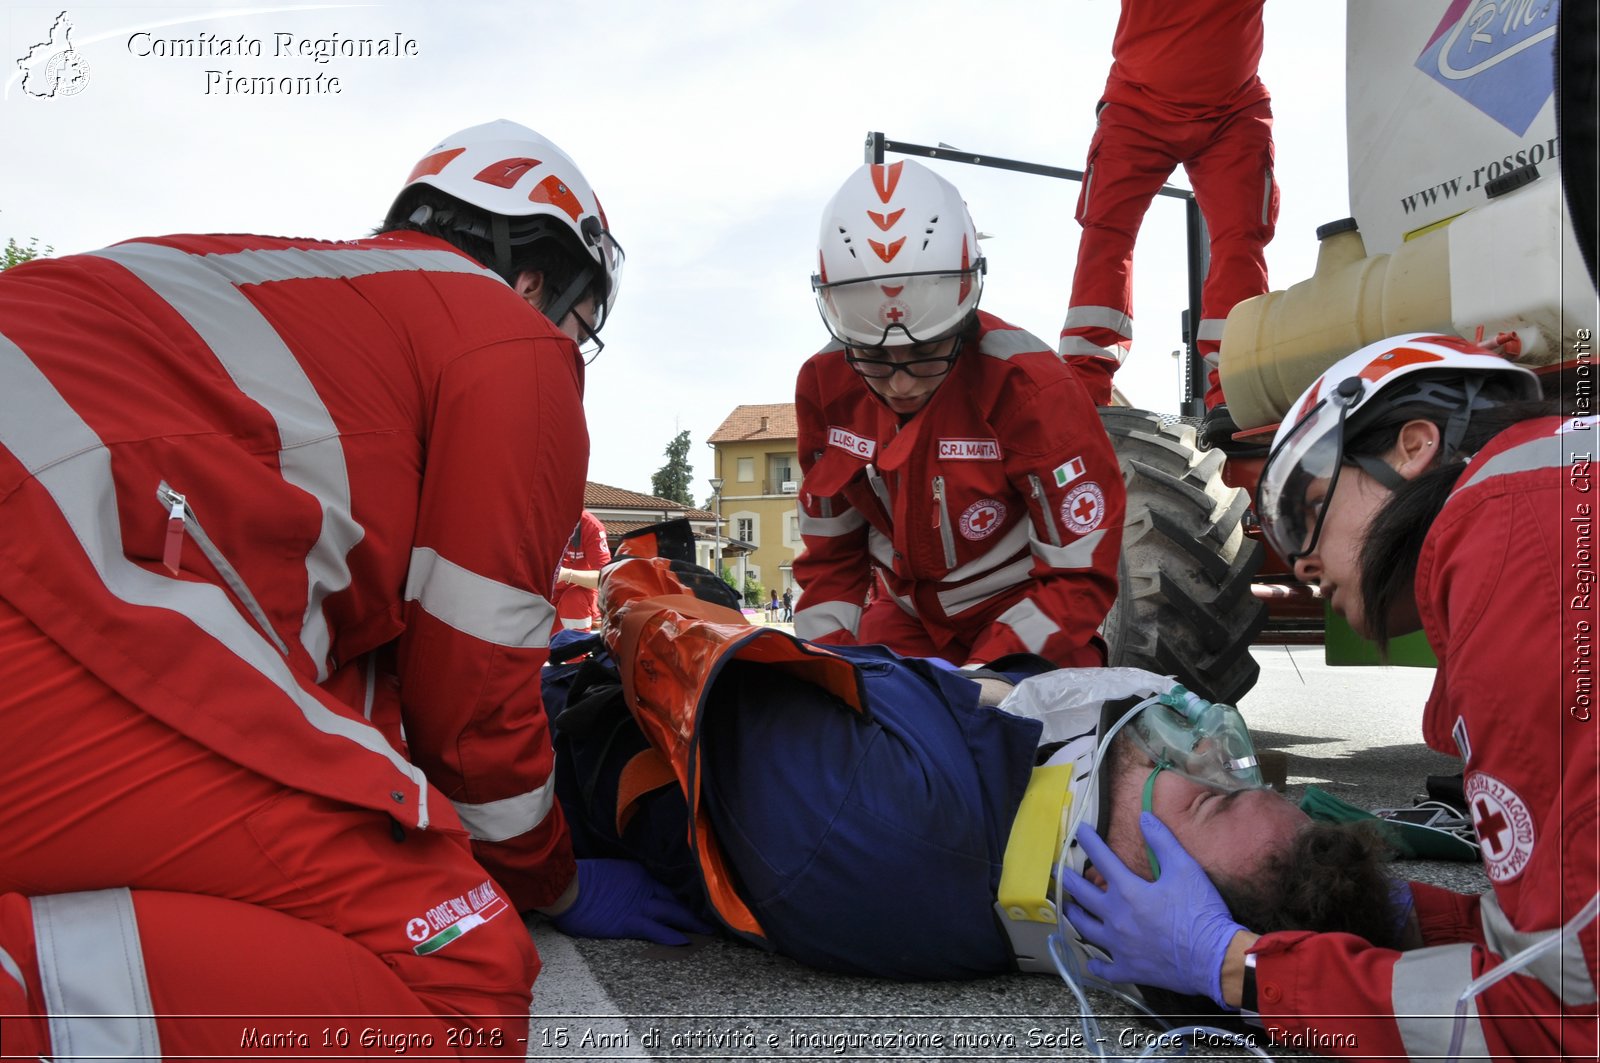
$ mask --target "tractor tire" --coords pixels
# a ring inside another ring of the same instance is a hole
[[[1251,583],[1262,562],[1263,544],[1245,534],[1244,519],[1251,503],[1246,490],[1226,486],[1220,476],[1226,456],[1219,450],[1198,450],[1194,426],[1170,422],[1144,411],[1109,406],[1099,412],[1116,451],[1128,497],[1117,596],[1103,626],[1111,665],[1135,667],[1176,678],[1183,686],[1212,701],[1234,704],[1255,685],[1260,669],[1249,648],[1267,620],[1266,605],[1252,595]]]

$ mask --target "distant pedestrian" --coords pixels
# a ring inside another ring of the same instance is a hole
[[[781,599],[783,611],[783,616],[782,618],[784,622],[792,622],[793,618],[793,593],[792,588],[786,588],[783,593]]]
[[[767,618],[769,622],[775,622],[781,614],[781,606],[776,588],[769,591],[770,597],[766,607]]]

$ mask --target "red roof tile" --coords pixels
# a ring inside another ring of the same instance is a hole
[[[691,520],[715,521],[716,517],[713,512],[682,504],[673,500],[644,494],[593,482],[585,482],[584,505],[586,509],[629,509],[649,511],[680,511]]]
[[[795,404],[791,403],[744,405],[736,407],[708,439],[711,444],[759,440],[786,441],[796,440],[798,434]]]

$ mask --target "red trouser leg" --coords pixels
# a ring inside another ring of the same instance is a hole
[[[0,728],[13,752],[0,769],[0,783],[11,806],[0,820],[0,890],[39,896],[122,887],[201,894],[265,907],[342,934],[379,958],[435,1015],[526,1015],[538,960],[524,926],[459,837],[423,832],[399,833],[389,817],[283,787],[226,760],[142,712],[91,675],[6,603],[0,601]],[[464,910],[480,912],[469,928],[434,952],[416,953],[444,919],[453,922]],[[505,1024],[512,1037],[526,1034],[524,1018]]]
[[[72,1055],[93,1047],[120,1055],[231,1059],[263,1053],[288,1056],[369,1057],[405,1047],[408,1054],[455,1056],[459,1046],[491,1038],[466,1035],[465,1023],[439,1020],[374,954],[332,931],[263,908],[192,894],[116,890],[25,899],[16,893],[0,896],[0,944],[23,977],[22,987],[0,973],[0,1012],[18,1017],[1,1020],[0,1049],[7,1055]],[[513,1040],[501,1052],[521,1058],[526,1046]]]
[[[1202,318],[1197,333],[1197,347],[1207,366],[1206,406],[1211,408],[1223,401],[1217,363],[1222,329],[1228,313],[1238,302],[1268,292],[1268,279],[1264,248],[1274,235],[1280,196],[1274,177],[1274,151],[1270,103],[1265,101],[1218,121],[1211,134],[1184,163],[1207,227],[1210,241],[1210,266],[1202,291]]]
[[[1146,117],[1125,105],[1107,104],[1100,110],[1078,203],[1077,218],[1083,228],[1068,310],[1061,335],[1060,355],[1077,370],[1095,405],[1108,405],[1111,397],[1111,377],[1132,343],[1132,259],[1138,231],[1152,200],[1181,158]]]

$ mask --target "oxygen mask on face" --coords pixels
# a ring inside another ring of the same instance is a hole
[[[1207,701],[1176,685],[1133,718],[1127,726],[1133,741],[1159,766],[1178,773],[1199,784],[1227,791],[1261,788],[1265,786],[1248,729],[1236,707]]]

